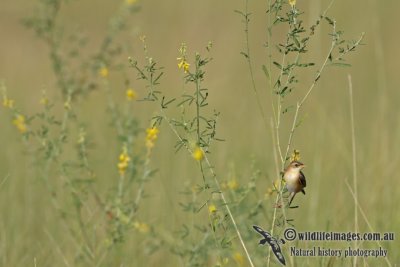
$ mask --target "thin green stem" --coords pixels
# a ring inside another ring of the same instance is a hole
[[[356,148],[354,116],[353,90],[351,75],[349,73],[348,78],[349,89],[350,111],[351,128],[352,150],[352,154],[353,174],[353,178],[354,200],[354,209],[355,207],[354,216],[354,231],[357,233],[359,229],[358,222],[358,209],[356,204],[356,200],[358,200],[357,171],[357,163]],[[357,265],[357,257],[354,257],[353,264],[354,267],[358,266]],[[358,244],[357,240],[354,240],[354,248],[357,249],[358,245]]]
[[[123,187],[125,178],[125,174],[124,173],[120,173],[119,178],[118,186],[117,201],[119,202],[118,204],[122,203],[123,191]]]
[[[200,146],[201,137],[200,134],[200,83],[199,72],[200,70],[198,64],[199,64],[197,60],[196,61],[196,77],[195,81],[196,91],[196,127],[197,141],[197,145]]]
[[[118,114],[117,107],[113,98],[113,97],[109,82],[107,78],[104,78],[104,87],[107,99],[108,105],[108,109],[109,107],[112,119],[113,124],[114,123],[117,130],[118,135],[120,136],[124,136],[124,132],[121,121],[120,122],[120,117]]]
[[[354,202],[358,208],[362,216],[368,227],[370,232],[376,232],[369,221],[364,210],[360,204],[357,197],[356,197],[355,193],[351,187],[349,183],[346,178],[345,183],[349,190],[353,198]],[[389,257],[384,257],[384,258],[386,262],[389,267],[392,267],[392,265],[388,258]],[[382,245],[380,241],[378,239],[376,242],[380,248]]]
[[[244,242],[242,237],[235,220],[229,207],[224,194],[222,190],[218,181],[216,173],[213,170],[209,161],[208,157],[205,156],[205,161],[206,161],[211,173],[213,177],[218,190],[220,193],[222,201],[225,207],[233,225],[240,242],[242,247],[244,250],[249,263],[251,267],[255,267],[252,261],[249,253]]]
[[[267,123],[266,116],[262,107],[261,100],[259,96],[255,81],[253,68],[252,63],[252,59],[250,50],[249,31],[249,18],[250,14],[248,12],[248,4],[249,0],[245,0],[245,12],[244,16],[245,22],[245,29],[246,49],[246,55],[245,57],[248,64],[248,65],[251,81],[253,92],[256,99],[258,108],[262,117],[263,122],[266,129],[268,128]]]
[[[281,161],[281,169],[283,169],[286,158],[283,157],[280,142],[280,128],[282,109],[282,94],[278,92],[277,105],[277,113],[276,130],[276,134],[277,138],[276,138],[278,150]],[[281,80],[283,75],[283,71],[286,57],[286,50],[282,58],[281,67],[281,71],[278,80],[278,91],[280,91],[281,85]],[[287,36],[285,47],[285,50],[288,45],[289,39],[290,26],[288,31]]]
[[[151,148],[148,148],[148,153],[147,151],[146,159],[144,165],[144,170],[141,178],[140,181],[139,187],[137,191],[135,200],[133,206],[133,208],[129,217],[129,220],[132,220],[138,210],[139,205],[142,198],[143,198],[144,190],[145,183],[148,178],[149,177],[151,172],[150,169],[150,156]]]
[[[279,133],[280,123],[281,104],[280,100],[280,96],[278,96],[278,105],[276,127],[276,131],[277,135],[276,140],[281,160],[281,168],[284,169],[285,164],[288,157],[293,138],[297,124],[299,112],[301,107],[304,103],[314,88],[316,84],[319,79],[322,72],[325,68],[327,64],[336,45],[336,24],[334,23],[333,25],[332,40],[330,49],[322,65],[319,70],[318,70],[313,82],[302,99],[297,103],[295,113],[293,120],[285,152],[284,157],[280,151],[280,143],[279,141],[280,137]],[[285,213],[285,207],[283,201],[283,189],[284,191],[283,182],[283,178],[280,181],[280,188],[275,200],[275,204],[272,222],[271,229],[271,234],[273,234],[275,226],[278,203],[280,199],[280,201],[285,221],[285,225],[287,223]],[[269,251],[267,262],[268,267],[270,263],[270,258],[271,252]],[[332,0],[328,8],[329,9],[333,2]],[[281,65],[283,69],[283,64],[281,64]],[[283,58],[286,56],[284,54]],[[281,61],[284,62],[284,59]]]
[[[302,99],[297,104],[295,114],[293,120],[291,129],[286,149],[285,156],[285,161],[288,156],[292,141],[297,125],[298,116],[300,109],[307,99],[315,87],[315,86],[320,78],[321,75],[328,63],[332,53],[336,45],[336,40],[334,36],[335,36],[336,32],[336,25],[334,22],[332,35],[333,35],[332,39],[331,46],[319,70],[318,70],[313,82]]]

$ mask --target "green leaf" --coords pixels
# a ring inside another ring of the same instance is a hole
[[[334,62],[329,65],[330,66],[345,67],[351,67],[351,64],[347,63],[338,62]]]
[[[240,54],[242,54],[246,59],[249,58],[248,54],[247,54],[244,52],[240,52]]]
[[[289,111],[295,107],[292,105],[290,106],[289,106],[282,111],[282,114],[284,114],[288,112]]]
[[[269,79],[270,77],[268,70],[266,66],[267,65],[262,65],[262,69],[266,77]]]
[[[273,64],[279,68],[281,70],[282,70],[282,66],[278,63],[279,62],[273,61]]]
[[[153,82],[155,84],[157,84],[157,82],[161,77],[164,73],[162,71],[156,78]]]
[[[330,25],[334,26],[334,21],[328,17],[325,17],[326,21],[327,20]]]
[[[234,10],[234,12],[239,14],[245,17],[245,15],[242,11],[238,10]]]
[[[316,64],[311,62],[309,63],[300,63],[302,64],[298,63],[297,66],[302,67],[306,67],[313,66]]]
[[[294,35],[292,38],[295,43],[297,47],[301,47],[300,43]]]

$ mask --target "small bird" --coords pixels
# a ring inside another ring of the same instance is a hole
[[[306,186],[306,179],[304,175],[301,170],[306,166],[302,163],[298,161],[292,161],[284,171],[283,176],[283,178],[286,182],[286,186],[289,192],[290,192],[289,199],[289,207],[295,196],[300,190],[304,195],[305,193],[304,189]]]

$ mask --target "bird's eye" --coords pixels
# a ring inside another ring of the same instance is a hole
[[[295,163],[295,167],[299,167],[300,165],[297,163]]]

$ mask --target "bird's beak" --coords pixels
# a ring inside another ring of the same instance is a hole
[[[306,166],[307,165],[302,165],[302,168],[305,168]]]

